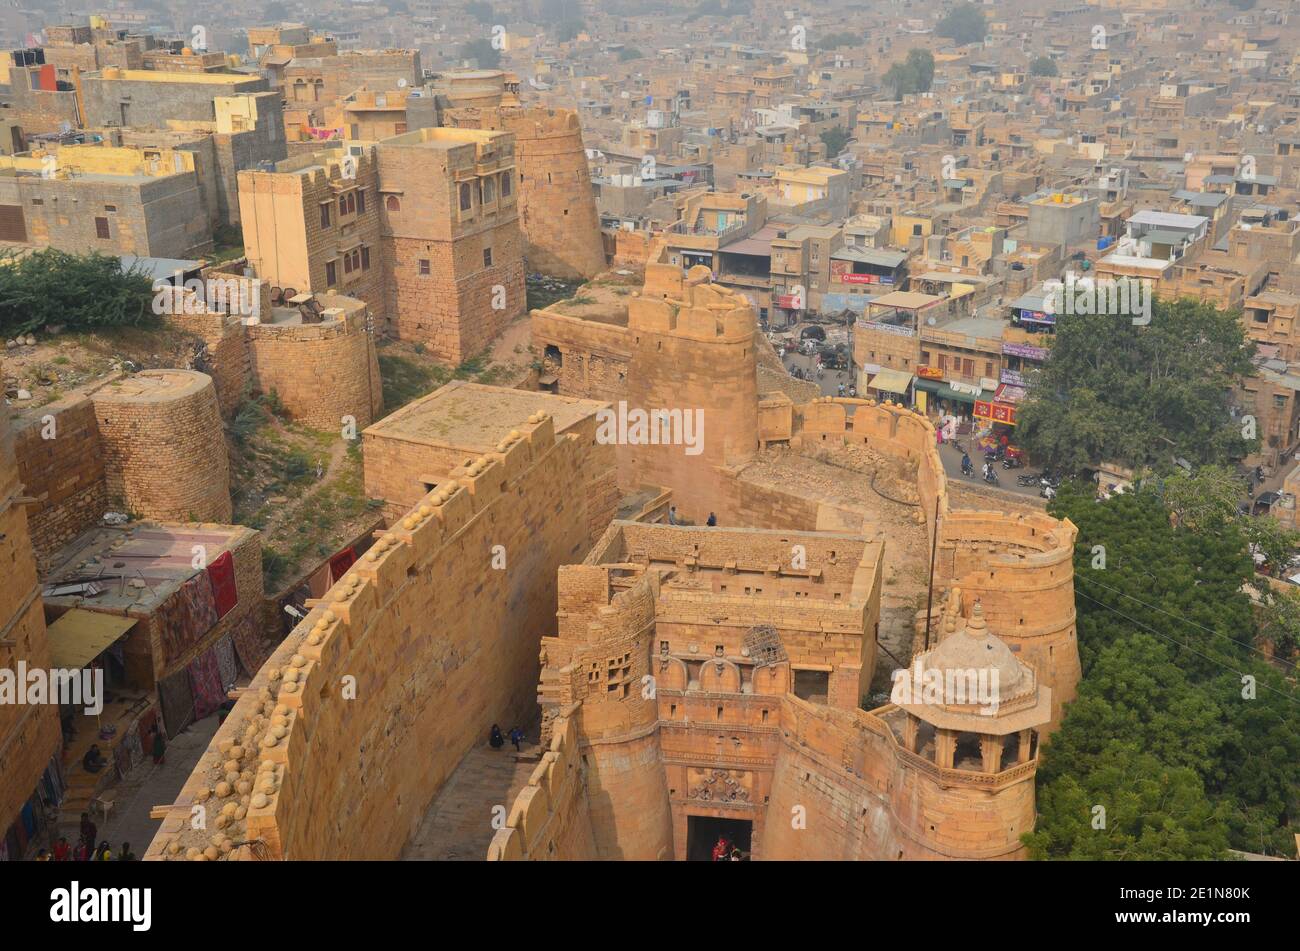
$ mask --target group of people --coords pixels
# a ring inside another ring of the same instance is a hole
[[[668,523],[671,525],[677,525],[681,524],[678,520],[676,505],[669,507],[668,516]],[[705,523],[707,527],[716,527],[718,523],[716,513],[710,512]]]
[[[135,861],[138,857],[132,852],[129,842],[123,842],[120,850],[115,854],[107,840],[101,840],[96,844],[98,829],[88,813],[81,813],[78,843],[73,847],[66,837],[61,836],[54,845],[52,851],[43,848],[38,851],[36,861]]]
[[[492,749],[499,749],[503,747],[507,739],[498,724],[492,724],[489,742]],[[516,726],[510,729],[508,737],[518,753],[521,751],[521,744],[525,738],[523,730]]]
[[[712,861],[742,861],[747,859],[747,855],[737,847],[724,835],[720,835],[718,840],[712,850]]]

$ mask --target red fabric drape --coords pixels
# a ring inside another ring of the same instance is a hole
[[[211,584],[218,618],[224,617],[238,602],[238,595],[236,585],[232,555],[228,551],[223,553],[206,568]]]

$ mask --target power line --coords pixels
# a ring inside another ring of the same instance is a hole
[[[1224,633],[1208,628],[1189,619],[1165,610],[1119,590],[1109,587],[1090,575],[1075,575],[1085,578],[1114,593],[1134,601],[1147,608],[1188,624],[1214,636],[1224,638],[1237,645],[1246,648],[1259,654],[1267,660],[1277,660],[1292,668],[1296,668],[1296,664],[1284,658],[1271,657],[1265,651],[1245,641],[1240,641]]]
[[[1182,644],[1138,620],[1131,618],[1114,608],[1082,592],[1075,592],[1081,597],[1085,598],[1164,640],[1190,651],[1210,663],[1241,676],[1252,676],[1228,666],[1213,658],[1203,654],[1186,644]],[[1295,696],[1277,690],[1256,680],[1256,685],[1295,703],[1299,702]]]

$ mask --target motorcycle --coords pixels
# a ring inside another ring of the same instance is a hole
[[[1045,483],[1041,487],[1039,496],[1050,501],[1056,497],[1056,489],[1050,485]]]
[[[1018,455],[1012,455],[1008,454],[1002,461],[1002,468],[1009,470],[1023,467],[1024,463]]]
[[[974,475],[973,464],[967,459],[962,462],[961,471],[963,476],[968,478]]]
[[[1017,484],[1023,488],[1041,484],[1041,476],[1034,474],[1025,474],[1017,477]]]
[[[991,466],[989,466],[984,473],[984,481],[989,484],[995,485],[999,482],[996,470]]]

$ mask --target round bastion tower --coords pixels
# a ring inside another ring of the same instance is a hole
[[[146,370],[102,387],[92,395],[105,455],[106,478],[110,495],[135,515],[152,519],[228,523],[232,515],[229,481],[229,464],[216,393],[211,377],[195,371],[175,369]]]
[[[447,74],[441,94],[448,105],[441,117],[447,126],[511,132],[515,137],[516,179],[518,184],[520,223],[526,241],[525,256],[529,270],[570,279],[589,279],[605,269],[606,260],[579,117],[573,109],[522,106],[512,91],[511,77],[499,70],[456,70]]]

